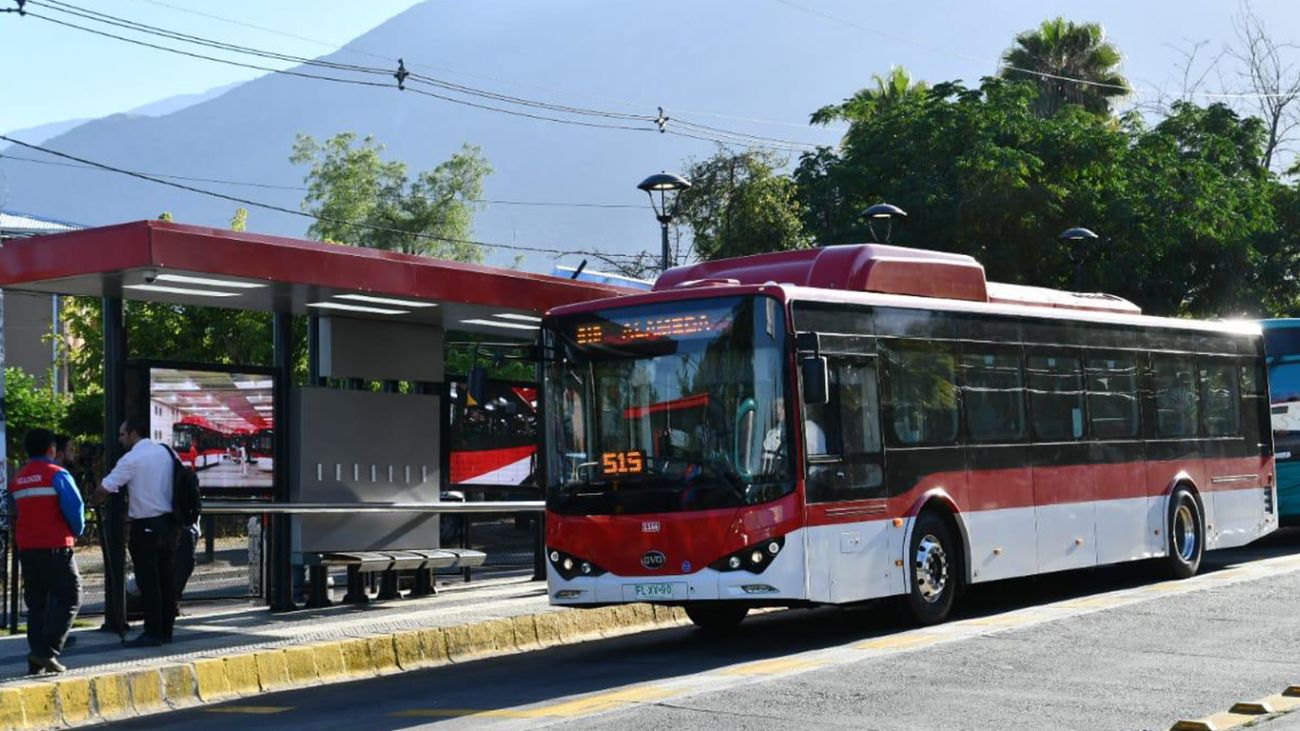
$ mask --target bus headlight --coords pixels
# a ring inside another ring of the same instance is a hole
[[[554,549],[548,549],[547,555],[556,573],[566,580],[571,580],[577,576],[599,576],[608,572],[591,561]]]
[[[761,573],[769,566],[784,547],[784,536],[764,540],[754,545],[748,546],[709,565],[711,569],[724,572],[736,571],[741,569],[757,574]]]

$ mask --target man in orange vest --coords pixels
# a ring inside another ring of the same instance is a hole
[[[84,504],[71,473],[53,463],[56,451],[54,433],[40,428],[29,431],[23,443],[30,460],[15,476],[10,486],[10,496],[16,512],[16,538],[24,583],[24,596],[28,611],[27,638],[29,647],[28,669],[31,674],[42,672],[59,673],[67,670],[58,660],[80,604],[81,582],[73,552],[75,540],[84,531]]]

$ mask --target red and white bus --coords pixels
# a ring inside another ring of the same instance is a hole
[[[844,245],[705,263],[667,271],[652,292],[558,308],[544,320],[541,339],[549,594],[554,605],[589,606],[645,601],[684,606],[696,625],[722,630],[740,622],[751,607],[849,603],[896,595],[920,624],[942,621],[961,585],[1157,557],[1179,578],[1196,573],[1204,550],[1243,545],[1277,529],[1264,349],[1258,324],[1149,317],[1120,298],[986,282],[982,265],[967,256],[877,245]]]
[[[227,444],[230,434],[215,427],[202,417],[186,415],[172,425],[172,446],[183,464],[192,470],[197,471],[221,464],[226,455]]]

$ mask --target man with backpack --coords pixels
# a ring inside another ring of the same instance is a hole
[[[98,505],[110,494],[128,488],[128,516],[130,523],[128,546],[141,596],[145,629],[139,636],[125,643],[128,647],[155,647],[172,641],[176,596],[174,563],[178,539],[178,531],[173,502],[174,458],[170,449],[148,439],[149,425],[145,419],[129,418],[119,427],[119,442],[126,451],[108,475],[104,477],[91,502]]]

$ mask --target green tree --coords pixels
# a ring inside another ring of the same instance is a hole
[[[1102,27],[1095,23],[1076,24],[1058,17],[1044,22],[1037,28],[1016,35],[1015,46],[1004,52],[1002,76],[1013,79],[1028,79],[1037,85],[1040,94],[1034,109],[1041,115],[1050,116],[1067,104],[1079,105],[1096,114],[1109,114],[1112,102],[1130,93],[1128,81],[1117,69],[1123,59],[1117,47],[1106,41]]]
[[[238,207],[235,211],[230,222],[230,227],[232,231],[239,232],[244,232],[247,228],[248,210],[243,207]]]
[[[777,171],[789,162],[772,152],[764,150],[749,150],[734,154],[720,149],[714,156],[688,164],[685,174],[693,186],[679,194],[676,215],[692,232],[695,252],[702,259],[707,260],[806,247],[810,239],[804,234],[794,181]]]
[[[482,247],[469,242],[484,178],[493,171],[476,146],[466,145],[432,170],[419,173],[411,181],[405,163],[383,159],[384,146],[368,136],[358,142],[355,133],[341,133],[323,142],[299,133],[290,159],[291,163],[311,166],[305,180],[308,186],[302,209],[322,218],[310,226],[308,234],[319,240],[469,262],[481,262],[485,253]]]
[[[1052,287],[1106,291],[1131,299],[1151,313],[1214,316],[1272,314],[1295,302],[1300,284],[1282,271],[1296,262],[1297,236],[1277,212],[1298,197],[1262,165],[1264,131],[1258,119],[1240,117],[1224,106],[1175,105],[1170,116],[1151,128],[1136,113],[1112,120],[1071,104],[1048,118],[1038,114],[1039,89],[1027,82],[990,77],[976,89],[948,82],[908,96],[889,107],[852,114],[841,146],[803,156],[795,173],[806,231],[827,244],[867,241],[860,211],[881,199],[901,206],[911,215],[894,236],[895,243],[971,254],[982,262],[992,280]],[[1057,232],[1083,224],[1102,234],[1103,241],[1080,247],[1056,241]]]
[[[887,76],[872,75],[875,86],[862,89],[853,96],[839,104],[822,107],[811,115],[810,123],[820,125],[827,125],[836,121],[846,121],[863,117],[890,106],[911,95],[922,93],[929,87],[923,82],[913,82],[910,73],[901,67],[893,67]]]
[[[51,386],[41,386],[32,375],[18,367],[5,367],[6,450],[11,460],[21,462],[26,458],[22,440],[30,430],[37,428],[45,428],[54,431],[61,431],[68,406],[68,397],[55,391]]]

